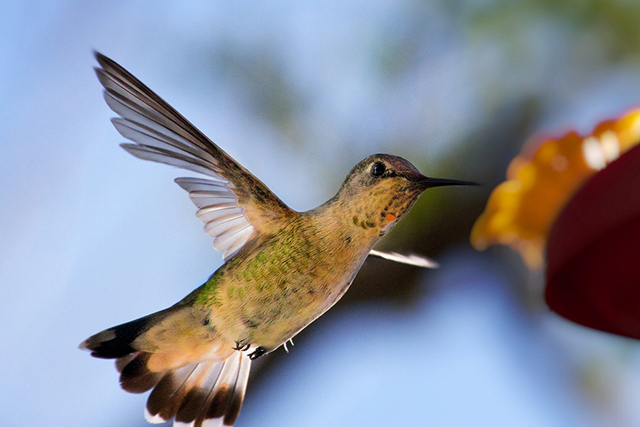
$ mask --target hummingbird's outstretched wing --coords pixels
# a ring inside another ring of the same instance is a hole
[[[429,258],[419,255],[414,254],[404,255],[394,252],[383,252],[372,249],[368,255],[373,256],[400,263],[411,265],[424,268],[430,268],[434,269],[439,267],[439,263]]]
[[[115,127],[122,136],[134,142],[121,144],[124,149],[138,158],[167,164],[207,175],[214,179],[180,178],[175,181],[189,193],[190,198],[198,208],[197,215],[205,224],[205,230],[214,240],[214,247],[222,253],[226,261],[248,241],[266,230],[280,228],[277,223],[294,214],[269,188],[217,146],[171,106],[121,66],[97,51],[95,55],[101,67],[95,69],[98,77],[104,88],[104,97],[109,107],[121,117],[112,119]]]

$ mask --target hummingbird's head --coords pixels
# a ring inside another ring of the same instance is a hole
[[[427,189],[439,186],[454,185],[476,185],[470,182],[425,177],[408,161],[400,157],[386,154],[375,154],[359,162],[349,173],[336,197],[336,201],[347,206],[354,214],[352,220],[354,224],[363,228],[378,228],[380,235],[385,234],[413,205],[421,194]]]

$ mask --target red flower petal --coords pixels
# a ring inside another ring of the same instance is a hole
[[[640,338],[640,145],[628,151],[610,165],[593,176],[574,196],[560,213],[550,232],[547,247],[547,277],[546,300],[551,309],[570,320],[600,330],[634,338]]]

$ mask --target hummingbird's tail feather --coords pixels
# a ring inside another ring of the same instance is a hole
[[[120,373],[126,365],[120,359],[131,355],[137,351],[131,345],[135,339],[150,328],[170,315],[180,308],[179,306],[173,306],[166,309],[138,319],[107,329],[92,336],[81,343],[79,347],[90,351],[93,357],[109,359],[118,358],[117,367]]]
[[[135,349],[132,344],[138,337],[163,320],[180,309],[178,305],[141,318],[107,329],[90,337],[80,344],[80,348],[90,350],[92,356],[99,358],[116,359],[116,368],[120,375],[120,384],[124,390],[133,393],[142,393],[151,389],[160,381],[164,372],[151,371],[147,365],[151,355],[150,353]]]
[[[120,384],[123,390],[136,394],[145,392],[151,389],[161,380],[163,372],[154,372],[148,369],[147,363],[150,357],[150,353],[139,352],[132,355],[125,356],[116,360],[116,365],[127,363],[122,369],[120,376]]]
[[[250,367],[251,361],[246,352],[235,351],[227,359],[217,362],[205,362],[186,366],[167,373],[162,378],[157,384],[149,397],[145,412],[146,419],[152,423],[162,423],[175,418],[174,425],[199,427],[204,426],[233,426],[238,415],[244,398]]]
[[[216,339],[194,347],[191,335],[174,334],[167,339],[166,331],[189,328],[196,317],[190,306],[180,304],[142,318],[110,328],[92,336],[83,342],[80,347],[91,351],[94,357],[116,359],[116,368],[120,374],[120,385],[126,391],[138,394],[152,389],[144,414],[149,422],[160,423],[175,419],[175,425],[197,427],[210,426],[233,426],[243,402],[251,364],[250,351],[235,351],[232,346]],[[195,336],[197,341],[203,336]],[[197,319],[198,325],[203,320]]]

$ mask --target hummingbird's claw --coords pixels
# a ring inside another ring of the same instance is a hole
[[[235,345],[233,348],[234,350],[241,351],[246,351],[250,348],[250,344],[248,343],[244,344],[244,340],[240,341],[235,341]]]
[[[252,360],[254,360],[263,355],[266,353],[266,349],[263,347],[257,347],[253,353],[249,354],[249,358]]]

